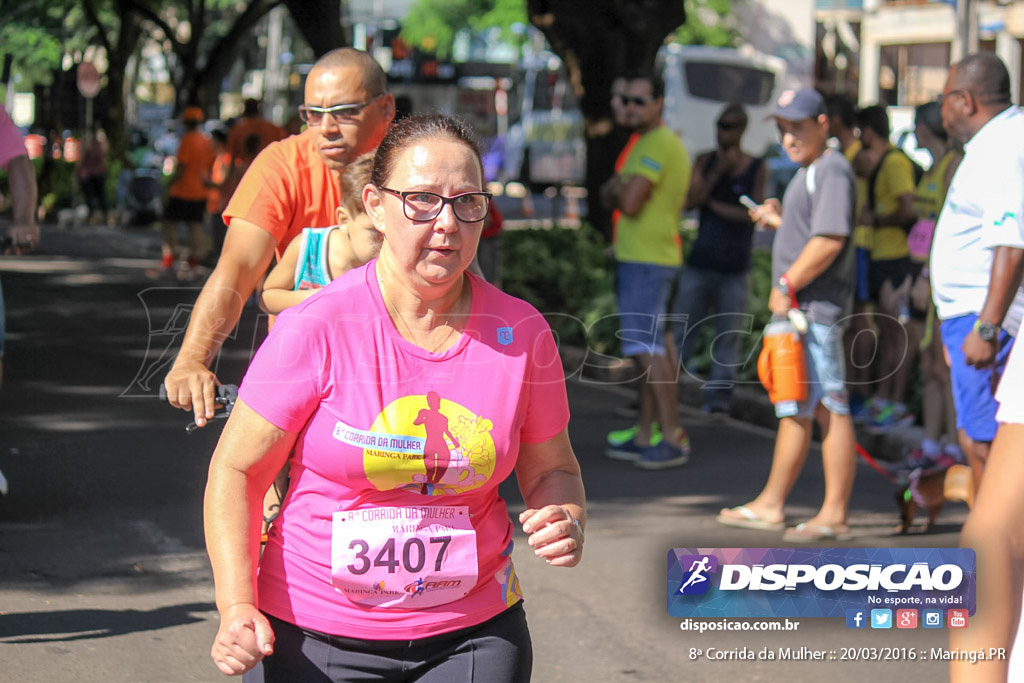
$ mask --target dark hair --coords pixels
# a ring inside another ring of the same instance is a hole
[[[857,125],[856,113],[856,106],[852,98],[844,94],[835,93],[825,97],[825,104],[826,114],[830,117],[836,117],[846,128],[851,129]]]
[[[365,208],[362,201],[362,193],[365,186],[371,182],[375,151],[371,151],[361,155],[346,166],[340,177],[340,182],[342,205],[351,217],[365,213]]]
[[[984,51],[967,56],[956,65],[956,81],[958,86],[969,90],[976,99],[994,103],[1007,103],[1011,102],[1010,85],[1010,77],[1005,63],[993,52]]]
[[[260,135],[255,133],[249,135],[244,139],[243,146],[244,153],[254,157],[261,151],[262,139]]]
[[[217,127],[210,131],[211,138],[217,141],[225,144],[228,138],[228,133],[223,127]]]
[[[941,107],[936,101],[931,101],[920,105],[915,108],[915,124],[923,126],[939,139],[945,142],[948,140],[948,135],[942,123]]]
[[[663,78],[656,72],[645,71],[628,73],[623,76],[627,81],[633,81],[638,80],[645,81],[650,84],[652,96],[656,99],[663,98],[665,91],[665,84]]]
[[[471,127],[460,118],[438,113],[414,114],[395,122],[391,127],[378,147],[374,159],[371,183],[379,187],[385,186],[393,173],[395,160],[405,149],[423,140],[432,139],[447,139],[463,143],[472,150],[482,171],[483,166],[480,150]]]
[[[857,113],[857,123],[862,130],[869,129],[873,131],[878,135],[888,141],[890,133],[890,126],[886,106],[881,104],[877,104],[861,108]]]
[[[742,121],[742,127],[745,128],[748,122],[748,116],[745,108],[742,104],[735,102],[725,105],[719,113],[718,118],[720,120],[725,117],[731,115]]]

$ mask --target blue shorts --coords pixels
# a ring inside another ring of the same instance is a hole
[[[665,355],[665,329],[669,301],[679,268],[647,263],[618,262],[616,274],[616,291],[619,311],[622,354],[627,357],[642,355]]]
[[[963,342],[973,329],[978,316],[970,314],[942,321],[940,327],[941,337],[949,356],[952,389],[957,418],[957,428],[962,430],[975,442],[992,442],[997,430],[996,414],[999,406],[993,394],[992,381],[994,372],[1001,376],[1013,344],[1013,338],[1002,329],[999,334],[999,350],[997,354],[995,368],[976,369],[967,365],[962,349]]]
[[[838,415],[849,415],[849,405],[845,379],[845,368],[843,338],[845,328],[838,324],[830,326],[809,322],[808,332],[801,337],[804,348],[804,355],[807,366],[808,395],[805,400],[798,402],[793,401],[781,402],[775,405],[776,416],[780,418],[787,417],[812,418],[819,402],[831,413]]]
[[[379,641],[361,640],[306,630],[267,614],[275,635],[274,653],[244,675],[242,683],[290,683],[296,681],[316,681],[322,683],[338,683],[369,680],[395,683],[413,680],[423,683],[447,683],[451,681],[470,683],[529,683],[532,667],[532,647],[524,610],[521,602],[479,625],[419,640]]]

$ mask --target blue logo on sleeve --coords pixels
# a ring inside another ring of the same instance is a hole
[[[846,627],[851,628],[860,629],[867,628],[867,612],[863,609],[848,609],[846,612]]]
[[[501,327],[497,329],[497,339],[499,344],[507,346],[513,342],[513,332],[511,327]]]
[[[871,609],[871,627],[875,629],[891,629],[893,625],[892,618],[892,611],[889,609]]]

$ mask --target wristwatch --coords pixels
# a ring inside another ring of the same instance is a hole
[[[784,273],[779,279],[777,283],[777,288],[783,295],[787,297],[791,295],[791,288],[790,283],[788,278]]]
[[[999,326],[979,320],[974,324],[974,330],[983,341],[988,342],[994,342],[997,338],[999,330]]]

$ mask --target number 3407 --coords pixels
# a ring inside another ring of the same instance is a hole
[[[396,573],[400,568],[410,573],[418,573],[427,565],[429,555],[433,554],[433,569],[436,573],[441,571],[448,545],[452,540],[451,536],[429,537],[429,549],[420,537],[407,538],[399,551],[395,538],[389,538],[371,560],[371,548],[369,543],[361,538],[350,541],[349,550],[355,550],[355,562],[347,566],[348,571],[355,575],[365,574],[373,567],[385,567],[390,574]]]

